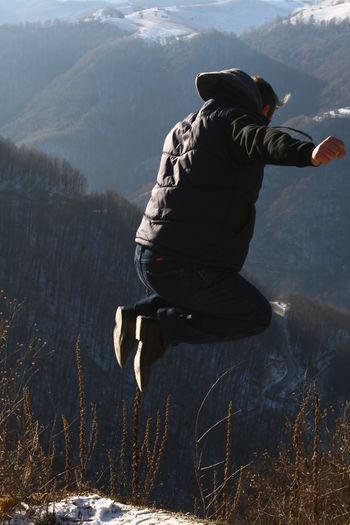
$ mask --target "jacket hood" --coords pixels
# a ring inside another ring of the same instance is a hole
[[[205,101],[213,98],[223,99],[235,107],[240,107],[252,110],[258,114],[262,114],[263,107],[260,93],[253,79],[246,73],[239,69],[229,69],[215,72],[204,72],[197,75],[196,80],[196,88],[201,98]]]

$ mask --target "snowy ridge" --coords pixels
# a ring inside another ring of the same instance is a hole
[[[341,118],[350,118],[350,107],[344,107],[346,108],[341,108],[334,110],[332,110],[321,115],[319,115],[315,117],[314,118],[315,121],[320,122],[328,119]]]
[[[103,498],[97,495],[89,495],[91,496],[71,497],[60,502],[48,505],[48,513],[55,513],[57,520],[63,524],[68,525],[87,522],[91,525],[101,525],[105,524],[114,525],[153,525],[157,524],[170,525],[203,525],[202,522],[195,521],[182,515],[161,511],[156,511],[148,509],[138,509],[134,507],[114,502],[110,499]],[[11,520],[5,523],[5,525],[33,525],[35,518],[27,516],[29,508],[23,504],[23,510],[17,511]],[[43,509],[40,514],[44,515],[45,511]]]
[[[301,22],[308,23],[312,21],[316,23],[327,22],[334,20],[338,22],[348,19],[350,19],[350,1],[338,0],[325,0],[313,5],[299,10],[291,19],[292,23]]]
[[[35,22],[59,19],[70,22],[85,21],[98,21],[102,23],[110,23],[139,37],[149,40],[161,40],[182,35],[192,35],[202,31],[215,30],[239,35],[246,30],[257,27],[278,17],[286,17],[292,15],[297,10],[301,13],[307,13],[312,0],[158,0],[146,0],[141,5],[131,0],[77,0],[73,1],[53,0],[0,0],[0,24],[13,24],[29,22]],[[345,5],[349,2],[341,2]]]
[[[197,1],[183,5],[178,4],[134,10],[131,4],[118,6],[118,11],[123,14],[124,18],[113,15],[113,9],[103,8],[93,12],[83,20],[88,21],[92,20],[114,24],[121,28],[130,30],[138,37],[146,39],[157,40],[184,35],[191,35],[210,30],[232,33],[239,35],[244,31],[263,24],[279,17],[286,17],[298,9],[305,6],[307,2],[300,0],[216,0],[206,3],[202,3]]]

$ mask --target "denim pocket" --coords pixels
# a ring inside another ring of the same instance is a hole
[[[197,271],[197,275],[209,286],[211,286],[220,282],[230,276],[233,272],[233,270],[225,268],[211,267],[210,266],[202,268]]]
[[[184,267],[172,267],[168,265],[164,265],[161,263],[143,263],[142,266],[144,271],[147,275],[161,277],[171,277],[184,274],[186,270]]]

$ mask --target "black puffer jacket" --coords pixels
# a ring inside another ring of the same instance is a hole
[[[311,165],[311,153],[315,145],[290,138],[288,134],[267,127],[268,122],[262,115],[262,107],[260,95],[252,79],[241,70],[229,70],[223,72],[202,74],[197,77],[197,88],[205,103],[199,112],[190,115],[171,130],[165,141],[157,181],[136,236],[136,242],[163,254],[169,254],[210,265],[227,266],[239,271],[245,260],[253,233],[255,220],[255,204],[262,184],[264,164],[270,164],[303,166]]]

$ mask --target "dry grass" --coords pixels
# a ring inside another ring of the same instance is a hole
[[[281,445],[277,455],[273,457],[266,451],[248,466],[240,491],[235,492],[240,497],[230,518],[217,522],[238,525],[327,525],[331,524],[348,525],[350,521],[350,405],[346,402],[341,408],[339,417],[333,408],[321,411],[320,402],[316,383],[308,387],[302,397],[294,424],[288,423],[291,438],[289,443]]]
[[[18,343],[11,347],[9,343],[13,321],[21,306],[15,301],[8,301],[3,291],[0,294],[0,304],[6,304],[6,314],[0,309],[0,430],[0,520],[7,516],[10,510],[21,501],[30,501],[34,498],[43,502],[43,495],[49,495],[52,486],[50,482],[52,462],[55,453],[53,443],[50,443],[46,454],[41,445],[41,438],[45,429],[38,423],[32,410],[28,386],[37,369],[36,360],[45,345],[41,340],[35,328],[29,341],[26,345]]]
[[[99,473],[97,478],[92,476],[89,470],[98,438],[97,410],[93,403],[88,410],[85,399],[84,378],[79,335],[75,347],[78,380],[80,425],[79,429],[62,414],[62,431],[54,433],[41,425],[32,407],[29,385],[37,370],[36,359],[45,345],[41,340],[37,329],[27,345],[17,344],[14,352],[10,335],[14,320],[21,306],[15,302],[8,301],[2,291],[0,297],[0,523],[6,520],[14,509],[21,503],[47,506],[49,501],[54,501],[72,493],[85,492],[89,490],[99,491],[110,497],[120,497],[138,504],[148,502],[155,485],[168,435],[169,421],[170,398],[165,408],[163,430],[161,430],[161,413],[157,411],[155,435],[152,443],[152,418],[147,419],[144,431],[141,427],[141,395],[137,388],[134,406],[133,444],[127,443],[127,413],[125,401],[123,405],[123,427],[121,435],[121,450],[118,462],[112,455],[111,451],[106,451],[105,465],[90,470]],[[65,458],[64,472],[58,472],[55,463],[56,450],[55,439],[61,435],[64,437]],[[54,523],[54,516],[46,515],[46,520],[37,523]],[[80,451],[75,461],[74,449]],[[105,478],[109,476],[109,483],[105,483]],[[57,418],[53,416],[53,426]],[[128,455],[132,452],[130,461]]]
[[[200,417],[206,401],[220,379],[209,390],[198,411],[195,427],[195,467],[199,488],[199,499],[195,501],[196,512],[217,524],[250,525],[345,525],[350,523],[350,406],[348,402],[338,409],[322,410],[316,383],[305,389],[300,401],[296,420],[288,425],[291,440],[281,446],[273,458],[267,451],[244,468],[234,466],[231,459],[232,403],[228,406],[227,416],[210,427],[200,431]],[[88,409],[85,402],[83,367],[80,352],[80,338],[76,344],[76,353],[80,406],[80,427],[74,431],[74,426],[62,414],[62,430],[65,446],[65,467],[63,472],[55,472],[54,461],[56,452],[54,439],[44,440],[42,436],[54,434],[41,425],[32,408],[29,385],[36,372],[36,359],[44,345],[35,329],[28,344],[11,346],[11,326],[20,306],[15,302],[6,301],[4,294],[0,294],[0,303],[7,305],[6,314],[0,313],[0,522],[4,521],[19,503],[43,504],[69,493],[91,489],[98,490],[98,480],[89,477],[89,464],[92,460],[98,437],[97,414],[95,404]],[[123,405],[120,454],[115,458],[110,451],[106,451],[105,465],[100,469],[109,479],[104,494],[138,504],[149,503],[159,475],[160,465],[168,437],[170,416],[170,398],[162,415],[159,409],[155,418],[149,418],[141,425],[142,397],[137,388],[132,417],[132,431],[128,433],[128,416],[125,401]],[[201,465],[201,448],[207,435],[221,423],[226,424],[226,455],[216,464],[208,466]],[[75,462],[73,450],[81,451]]]
[[[322,411],[316,380],[313,385],[306,387],[301,394],[298,410],[294,423],[287,422],[287,430],[290,437],[288,442],[281,444],[276,455],[272,457],[267,450],[261,455],[255,454],[255,459],[244,468],[235,469],[231,463],[231,435],[232,403],[229,404],[227,417],[221,420],[200,435],[198,430],[200,414],[208,397],[212,392],[217,382],[211,387],[198,412],[195,433],[196,460],[195,467],[202,507],[199,512],[197,499],[195,503],[195,513],[219,525],[327,525],[331,524],[348,525],[350,521],[350,405],[347,401],[337,412],[333,407]],[[225,459],[209,467],[202,467],[200,459],[201,455],[200,447],[202,438],[223,421],[227,421],[226,446]],[[209,469],[213,472],[211,486],[207,473]],[[220,478],[218,468],[223,469]]]

